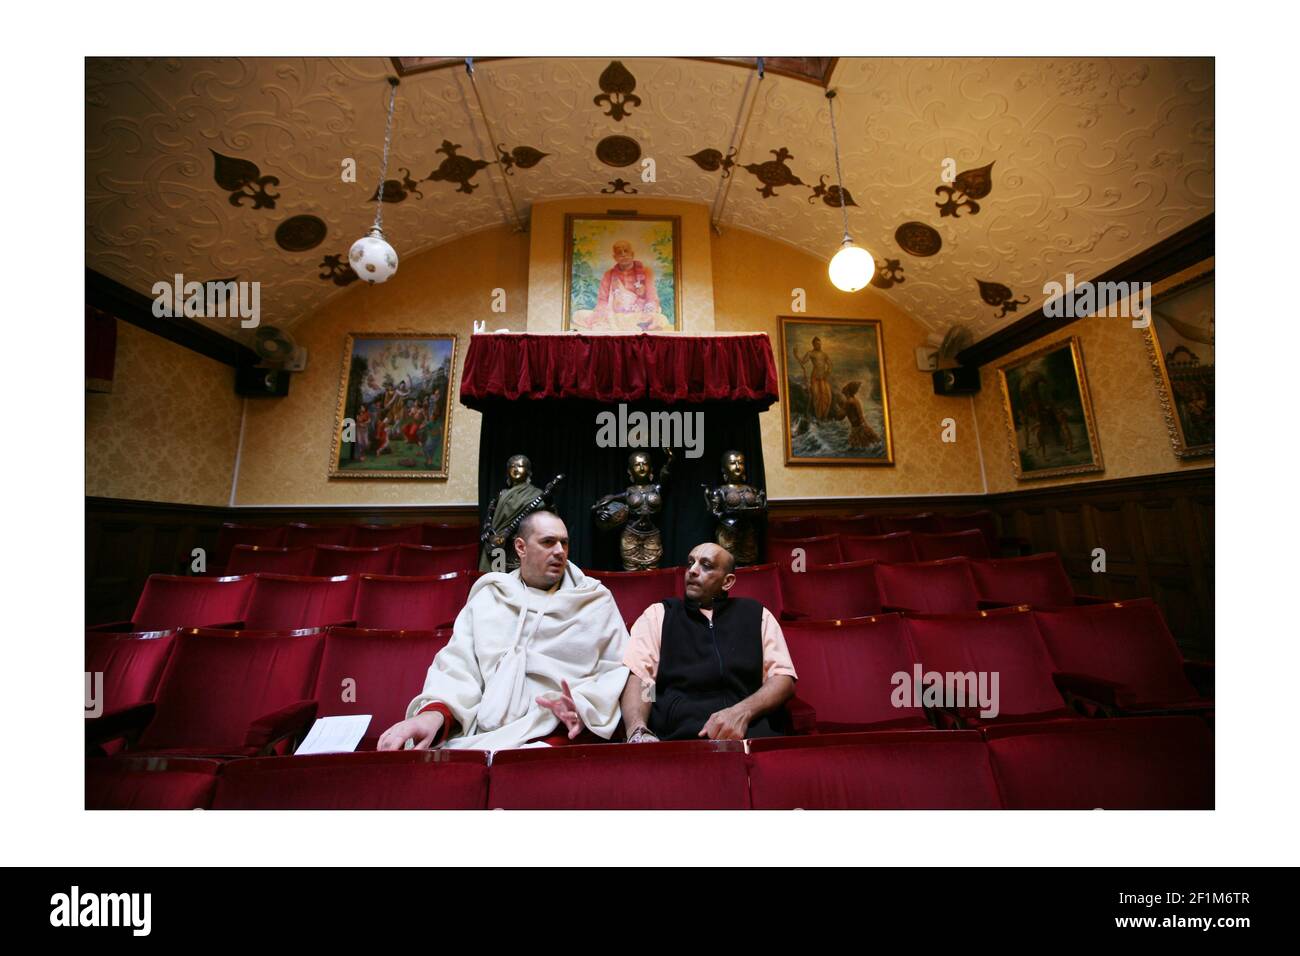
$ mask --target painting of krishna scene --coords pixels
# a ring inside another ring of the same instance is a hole
[[[399,334],[349,335],[346,341],[329,476],[333,477],[378,478],[447,478],[451,406],[450,396],[455,357],[455,335]]]

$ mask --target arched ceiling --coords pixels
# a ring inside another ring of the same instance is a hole
[[[1041,305],[1046,281],[1097,275],[1213,211],[1213,60],[1207,59],[804,58],[808,73],[830,70],[852,234],[886,266],[876,277],[884,293],[933,331],[961,323],[981,338]],[[404,258],[475,230],[526,218],[534,201],[600,194],[673,198],[711,204],[719,226],[752,229],[828,259],[842,233],[825,88],[790,74],[797,61],[759,73],[743,63],[676,58],[511,58],[476,61],[472,82],[462,64],[407,73],[398,90],[384,219],[386,234]],[[189,280],[260,280],[263,322],[288,327],[344,288],[347,249],[373,219],[391,59],[87,59],[86,90],[86,265],[142,293],[179,271]],[[356,159],[357,182],[343,182],[341,163]],[[655,182],[642,182],[643,159],[654,159]],[[945,159],[956,182],[944,183]]]

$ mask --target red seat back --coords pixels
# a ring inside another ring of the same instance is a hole
[[[222,524],[218,532],[214,553],[209,563],[213,569],[224,569],[234,547],[239,544],[244,544],[268,547],[282,547],[284,530],[282,526],[270,525],[248,525],[228,522]]]
[[[838,534],[842,535],[865,536],[876,535],[880,533],[879,522],[877,516],[864,514],[851,516],[823,516],[819,518],[817,534],[822,535]]]
[[[522,809],[749,809],[749,791],[743,741],[674,741],[651,744],[608,744],[508,750],[493,754],[488,801],[489,808]]]
[[[954,558],[941,561],[878,565],[876,575],[881,601],[886,607],[906,609],[921,613],[941,614],[969,612],[979,609],[979,600],[968,559]]]
[[[235,545],[226,569],[229,574],[241,574],[261,572],[297,575],[311,575],[315,555],[313,549],[306,547],[284,548],[274,548],[249,545]]]
[[[478,526],[470,524],[437,524],[427,523],[422,526],[422,537],[420,543],[435,547],[445,547],[469,545],[478,550],[480,530]]]
[[[436,655],[450,641],[450,630],[375,630],[331,627],[326,634],[323,654],[313,696],[319,702],[317,717],[370,714],[372,719],[361,744],[361,749],[373,750],[385,729],[405,718],[406,705],[421,692],[426,673]]]
[[[1001,805],[986,749],[979,732],[950,730],[839,734],[805,737],[769,738],[751,741],[749,760],[753,809],[997,809]]]
[[[216,760],[178,757],[114,757],[87,759],[85,769],[85,810],[190,810],[210,807],[222,762]]]
[[[432,546],[403,544],[397,547],[395,562],[392,573],[405,576],[438,576],[455,572],[477,570],[479,554],[477,545]]]
[[[783,606],[783,599],[780,587],[780,577],[776,563],[735,568],[736,582],[727,594],[732,597],[747,597],[758,601],[779,619]]]
[[[895,707],[895,675],[901,674],[911,683],[913,660],[905,626],[898,615],[892,614],[836,621],[786,622],[782,627],[798,677],[797,696],[815,709],[818,727],[900,724],[928,727],[928,720],[919,706]]]
[[[805,515],[779,518],[769,518],[767,525],[767,534],[769,538],[802,538],[820,534],[820,518],[816,516]]]
[[[348,525],[313,525],[300,523],[286,525],[284,535],[284,546],[289,547],[314,547],[318,545],[347,545],[351,539],[352,527]]]
[[[870,560],[893,563],[906,562],[915,562],[917,558],[912,532],[894,532],[889,534],[864,536],[841,536],[840,543],[844,558],[849,561]]]
[[[162,673],[173,646],[176,634],[174,630],[124,633],[86,632],[85,671],[90,674],[103,673],[101,709],[107,713],[153,700]]]
[[[1168,703],[1191,700],[1199,696],[1185,674],[1183,657],[1157,605],[1146,598],[1135,601],[1036,611],[1035,619],[1051,657],[1060,671],[1097,677],[1121,685],[1128,701],[1135,703]]]
[[[243,619],[248,630],[268,630],[317,627],[340,623],[351,620],[357,581],[355,576],[311,577],[259,574],[255,579]]]
[[[190,629],[179,632],[156,696],[156,713],[141,737],[138,749],[226,749],[237,752],[243,745],[252,722],[296,702],[311,699],[322,650],[323,633],[295,631],[268,633]]]
[[[408,750],[392,752],[269,757],[235,761],[223,768],[213,803],[213,809],[362,809],[385,810],[424,809],[485,809],[488,785],[487,753],[482,751]]]
[[[831,534],[804,538],[769,538],[767,546],[768,561],[776,564],[783,569],[790,568],[798,550],[802,550],[804,562],[808,566],[838,563],[844,560],[841,552],[838,535]]]
[[[587,572],[588,576],[596,578],[608,588],[613,596],[626,625],[629,629],[647,608],[668,598],[683,596],[685,571],[681,568],[664,568],[644,571],[616,572],[599,570]]]
[[[878,519],[881,532],[888,533],[903,531],[922,532],[933,532],[939,530],[937,518],[932,512],[912,515],[881,515]]]
[[[1068,606],[1074,604],[1074,590],[1058,555],[1052,551],[1023,557],[990,559],[972,563],[972,570],[979,594],[983,599],[1007,603],[1022,603],[1040,607]]]
[[[242,620],[254,582],[253,576],[197,577],[153,574],[147,580],[132,617],[132,623],[139,630],[157,630],[180,627],[212,625]]]
[[[422,544],[424,535],[424,528],[422,524],[402,525],[375,525],[363,524],[354,526],[352,537],[348,543],[353,547],[361,547],[370,548],[401,544]]]
[[[978,530],[984,535],[989,555],[997,555],[999,551],[999,538],[997,522],[993,513],[987,510],[954,515],[940,514],[935,517],[939,531],[946,532],[969,530]]]
[[[469,575],[454,573],[440,576],[415,577],[363,575],[359,579],[352,617],[360,628],[410,630],[429,630],[451,626],[465,603],[470,587]]]
[[[794,571],[779,565],[783,609],[787,615],[815,619],[839,619],[869,616],[881,612],[881,603],[876,584],[875,575],[876,561],[856,561],[817,566],[809,565],[804,571]]]
[[[975,559],[989,558],[989,552],[984,534],[977,529],[935,533],[918,532],[913,535],[917,558],[922,561],[937,560],[959,556]]]
[[[387,574],[392,572],[397,552],[397,545],[378,547],[317,546],[311,573],[316,576],[325,576],[371,574]]]
[[[960,615],[904,615],[914,658],[924,672],[989,675],[988,689],[992,690],[991,675],[998,675],[997,716],[988,719],[995,720],[1045,714],[1068,715],[1066,705],[1052,677],[1055,669],[1035,625],[1032,611],[1014,608]],[[973,715],[980,707],[969,701],[961,710]]]
[[[1212,732],[1207,724],[1196,717],[1157,717],[1069,721],[992,727],[986,731],[992,763],[1004,805],[1010,809],[1214,809],[1214,764]]]

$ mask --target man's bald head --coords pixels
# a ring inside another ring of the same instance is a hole
[[[535,511],[526,516],[516,530],[514,545],[520,560],[520,575],[526,585],[548,590],[560,581],[563,576],[567,560],[569,541],[566,526],[559,516],[547,511]]]
[[[685,592],[688,599],[704,607],[709,606],[735,584],[735,557],[726,549],[712,542],[705,542],[693,548],[689,555],[685,578]]]

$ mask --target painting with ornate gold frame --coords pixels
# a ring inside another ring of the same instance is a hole
[[[1017,480],[1027,480],[1104,471],[1104,466],[1088,386],[1081,344],[1077,337],[1073,336],[1041,348],[997,369],[1009,432],[1008,441],[1013,469]]]
[[[1214,268],[1210,264],[1205,270],[1156,293],[1153,299],[1151,321],[1146,330],[1146,347],[1173,452],[1179,460],[1214,456]]]
[[[881,321],[869,320],[779,316],[783,388],[784,439],[787,465],[894,465],[894,460]]]
[[[449,445],[457,336],[420,333],[351,333],[346,336],[328,473],[330,478],[386,478],[446,479],[448,475]]]
[[[680,216],[565,214],[564,305],[563,330],[629,332],[682,331]]]

